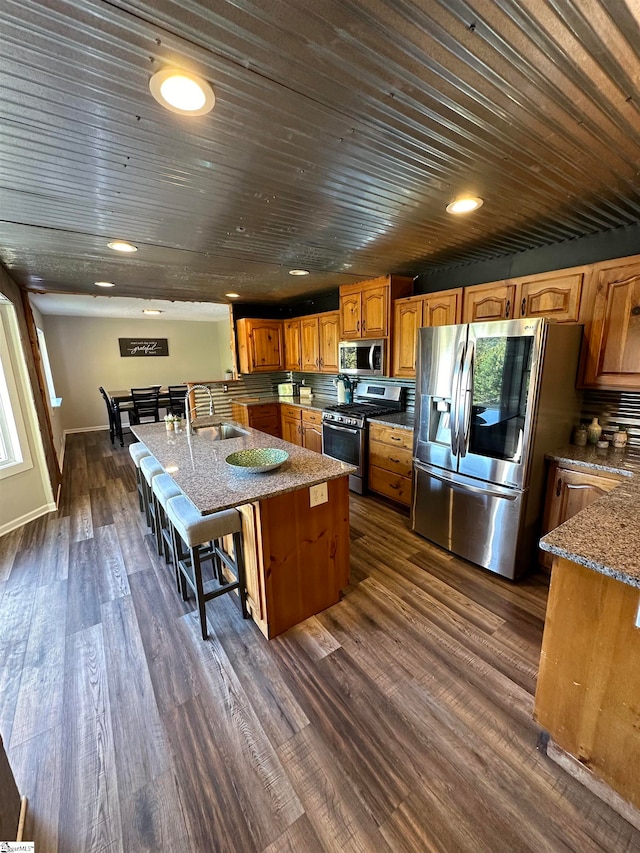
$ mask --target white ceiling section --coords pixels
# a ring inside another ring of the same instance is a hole
[[[243,300],[276,301],[391,272],[413,274],[443,266],[486,260],[640,222],[640,6],[637,0],[247,0],[1,0],[0,21],[0,257],[20,284],[38,290],[93,293],[95,280],[113,280],[120,295],[196,301],[225,301],[225,292],[237,291]],[[188,118],[167,111],[152,98],[148,85],[153,72],[175,64],[210,81],[217,101],[211,114]],[[447,215],[444,207],[462,193],[482,197],[484,206],[466,218]],[[114,238],[134,242],[138,253],[124,257],[106,248]],[[287,275],[293,267],[311,270],[304,280]]]
[[[30,293],[30,300],[43,316],[51,315],[77,317],[123,318],[149,321],[151,323],[158,320],[211,322],[229,320],[229,309],[227,305],[211,303],[173,302],[155,299],[151,300],[123,297],[114,297],[62,294],[58,293]],[[158,309],[163,312],[159,315],[144,315],[143,310]]]

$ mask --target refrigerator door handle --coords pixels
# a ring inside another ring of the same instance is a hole
[[[468,342],[460,383],[460,401],[458,435],[459,445],[459,453],[460,457],[465,457],[468,449],[470,431],[473,388],[473,368],[474,346],[472,342]]]
[[[457,354],[452,384],[451,397],[451,411],[450,415],[451,433],[451,449],[454,456],[458,456],[460,444],[460,439],[458,427],[459,415],[460,393],[461,376],[465,350],[465,342],[460,344]]]
[[[446,483],[457,489],[474,493],[502,498],[508,500],[515,500],[522,495],[520,491],[504,487],[489,484],[485,487],[476,485],[469,484],[466,480],[462,482],[454,476],[449,476],[443,471],[435,472],[433,468],[421,464],[418,460],[414,459],[414,464],[415,468],[427,473],[432,477]]]

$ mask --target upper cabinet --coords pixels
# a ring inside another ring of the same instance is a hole
[[[598,265],[591,274],[587,288],[585,309],[583,315],[585,322],[585,340],[583,350],[583,386],[588,387],[635,390],[640,389],[640,260],[627,265],[613,266]]]
[[[552,274],[535,278],[528,277],[520,280],[518,284],[517,307],[516,317],[547,317],[560,323],[578,322],[584,272],[580,270],[565,274],[552,273]]]
[[[283,325],[284,339],[284,362],[286,370],[299,371],[301,368],[301,323],[300,319],[284,321]]]
[[[318,316],[313,316],[302,317],[300,321],[301,331],[301,370],[304,372],[318,372],[320,367],[319,356],[319,323]]]
[[[320,372],[337,374],[339,372],[338,361],[338,345],[340,334],[340,315],[339,311],[332,311],[319,315],[319,340],[320,362]]]
[[[516,285],[508,282],[493,282],[495,283],[472,286],[464,289],[462,322],[467,323],[497,320],[512,319],[516,316],[515,307]]]
[[[394,304],[394,329],[393,376],[400,377],[414,378],[416,374],[416,364],[418,329],[422,326],[439,326],[459,323],[461,319],[462,305],[462,288],[450,290],[396,300]]]
[[[340,287],[340,304],[341,340],[348,340],[363,338],[385,338],[390,336],[392,322],[391,311],[392,301],[410,294],[413,286],[412,278],[389,275],[379,278]]]
[[[278,320],[260,320],[243,318],[237,321],[236,325],[240,373],[248,373],[278,371],[284,369],[284,355],[282,322]]]

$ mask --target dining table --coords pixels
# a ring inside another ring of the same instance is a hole
[[[131,407],[126,405],[132,402],[131,389],[120,389],[118,390],[111,390],[106,392],[113,404],[113,410],[115,425],[115,433],[119,439],[122,447],[124,444],[122,425],[122,413],[129,411]],[[142,387],[159,388],[159,403],[160,407],[166,406],[170,405],[170,400],[168,387],[160,385],[141,386]]]

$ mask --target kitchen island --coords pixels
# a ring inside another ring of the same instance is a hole
[[[541,548],[554,556],[535,704],[535,718],[551,735],[548,754],[640,829],[640,666],[640,557],[640,452],[619,453],[571,447],[549,455],[550,460],[581,467],[586,471],[611,473],[620,477],[620,484],[541,539]]]
[[[264,635],[270,638],[339,601],[341,589],[347,585],[349,576],[349,523],[348,476],[354,469],[350,466],[245,426],[231,423],[240,435],[221,440],[216,418],[197,419],[195,433],[168,431],[163,423],[135,425],[132,429],[203,516],[235,506],[242,516],[247,585],[247,604],[252,617]],[[226,462],[227,456],[238,451],[263,447],[278,448],[286,451],[290,457],[280,468],[261,474],[239,473]]]

